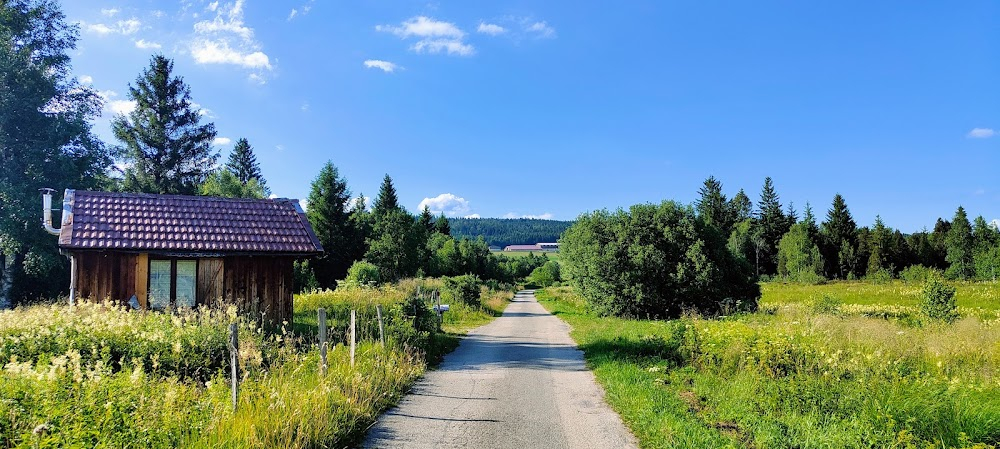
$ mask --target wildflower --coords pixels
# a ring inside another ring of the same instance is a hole
[[[50,428],[49,423],[43,423],[36,426],[33,430],[33,434],[37,436],[40,436],[48,432],[49,432]]]

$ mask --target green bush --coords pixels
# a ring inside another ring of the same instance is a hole
[[[645,204],[612,213],[605,210],[581,215],[559,241],[563,273],[597,312],[606,315],[663,318],[678,317],[687,310],[710,315],[720,314],[726,304],[739,304],[742,310],[756,310],[761,290],[747,261],[732,255],[718,229],[697,216],[691,207],[672,202],[665,202],[659,205]]]
[[[444,285],[441,291],[441,298],[444,303],[462,303],[470,305],[481,305],[480,292],[482,284],[478,276],[472,275],[462,275],[464,276],[449,277],[443,278]]]
[[[922,297],[921,310],[929,319],[951,322],[959,317],[957,310],[957,303],[955,299],[955,287],[948,285],[934,277],[932,277],[925,282],[922,292]]]
[[[346,278],[342,281],[338,282],[338,287],[373,287],[381,284],[381,276],[379,268],[375,265],[369,262],[363,260],[354,262],[349,269]]]
[[[842,305],[842,301],[835,297],[827,294],[824,294],[812,297],[808,304],[814,313],[827,313],[831,314],[839,312],[840,306]]]
[[[894,278],[892,269],[880,268],[871,272],[866,276],[866,280],[872,283],[877,285],[886,284],[890,283]]]
[[[923,283],[932,277],[941,277],[942,273],[938,270],[917,264],[918,265],[912,265],[907,267],[901,271],[899,277],[906,283]]]
[[[542,266],[534,269],[528,278],[528,282],[533,285],[541,288],[545,288],[553,285],[553,284],[561,281],[560,264],[555,261],[549,261]]]

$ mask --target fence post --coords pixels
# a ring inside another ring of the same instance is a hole
[[[376,305],[376,309],[378,321],[380,341],[383,346],[385,345],[384,327],[383,324],[382,309],[381,305]]]
[[[441,310],[440,291],[436,289],[433,294],[436,301],[437,307],[437,311],[439,319],[438,321],[439,327],[439,331],[443,325],[443,311]]]
[[[238,372],[238,328],[236,322],[229,325],[230,334],[229,339],[229,344],[231,368],[231,391],[233,410],[235,412],[237,408],[238,400],[238,385],[239,381]]]
[[[322,375],[326,374],[328,365],[327,362],[327,350],[328,346],[327,339],[327,319],[326,310],[323,308],[319,308],[318,311],[319,342],[321,362],[320,370]]]
[[[350,344],[351,342],[350,351],[351,365],[353,369],[355,364],[356,342],[356,311],[352,309],[351,313],[350,336]]]

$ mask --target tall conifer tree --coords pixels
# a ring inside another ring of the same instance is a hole
[[[218,155],[211,146],[216,134],[214,123],[200,124],[200,115],[191,103],[190,89],[181,78],[173,73],[173,61],[161,55],[156,55],[152,59],[149,66],[129,89],[128,97],[136,103],[136,109],[127,115],[119,115],[112,120],[112,130],[116,138],[122,142],[121,153],[127,166],[123,184],[124,190],[138,192],[193,195],[197,193],[200,185],[211,172]]]
[[[312,183],[308,201],[307,217],[325,251],[323,255],[314,260],[312,264],[318,283],[323,288],[335,288],[337,280],[344,279],[348,270],[354,259],[354,255],[344,249],[350,247],[356,236],[347,208],[351,198],[351,194],[345,179],[340,176],[338,168],[331,162],[327,162]]]
[[[956,279],[971,279],[975,274],[975,268],[973,260],[973,251],[974,247],[971,226],[964,208],[959,206],[952,221],[946,237],[946,261],[950,264],[946,272],[949,277]]]

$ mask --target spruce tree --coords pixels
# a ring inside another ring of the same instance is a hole
[[[381,185],[380,190],[375,200],[372,213],[377,217],[382,216],[394,210],[402,210],[399,205],[398,198],[392,179],[388,174],[386,174]]]
[[[449,221],[443,213],[435,220],[435,228],[437,233],[450,236],[451,234],[451,229]]]
[[[973,258],[973,251],[974,247],[971,227],[964,208],[960,206],[957,210],[946,237],[946,260],[949,264],[946,274],[951,278],[965,280],[975,276],[975,268]]]
[[[694,204],[699,217],[709,224],[714,225],[724,236],[728,236],[731,231],[733,223],[731,211],[726,197],[722,191],[722,184],[712,176],[705,180],[703,185],[698,191],[700,199]]]
[[[200,124],[200,115],[191,104],[190,88],[185,84],[182,78],[173,74],[173,61],[161,55],[156,55],[152,59],[148,68],[136,79],[135,85],[130,85],[128,97],[136,103],[136,109],[127,115],[119,115],[112,120],[112,130],[115,136],[122,144],[120,149],[126,166],[123,187],[126,191],[191,195],[196,194],[200,185],[211,172],[219,155],[212,150],[212,142],[217,134],[213,123]]]
[[[266,188],[266,183],[261,173],[260,166],[257,160],[252,147],[246,138],[240,138],[235,145],[226,164],[226,168],[235,175],[239,181],[245,185],[256,179],[259,185]]]
[[[738,193],[729,201],[730,216],[735,224],[752,218],[752,202],[741,188]]]
[[[335,288],[337,280],[344,279],[354,259],[352,254],[343,249],[350,247],[356,236],[347,207],[351,197],[346,180],[340,176],[339,171],[331,162],[327,162],[312,183],[308,199],[307,216],[317,237],[324,248],[324,254],[313,261],[311,265],[321,288]]]
[[[367,210],[366,197],[361,193],[354,202],[350,212],[350,220],[353,233],[353,237],[346,252],[351,255],[351,260],[362,260],[368,249],[367,240],[372,237],[373,220],[371,212]]]
[[[826,274],[830,277],[838,277],[845,280],[850,270],[849,266],[857,267],[857,263],[850,263],[842,259],[841,255],[846,254],[852,256],[856,256],[858,238],[857,231],[857,226],[849,210],[843,197],[838,193],[834,197],[831,207],[827,212],[826,219],[821,226],[821,233],[823,237],[823,242],[821,246],[821,252],[826,262]],[[850,245],[851,249],[845,249],[843,245]]]
[[[762,251],[760,262],[761,274],[775,274],[777,266],[777,251],[779,241],[790,228],[788,218],[782,210],[778,195],[775,191],[771,177],[766,177],[758,205],[758,216],[757,224],[760,229],[760,235],[763,240]]]

